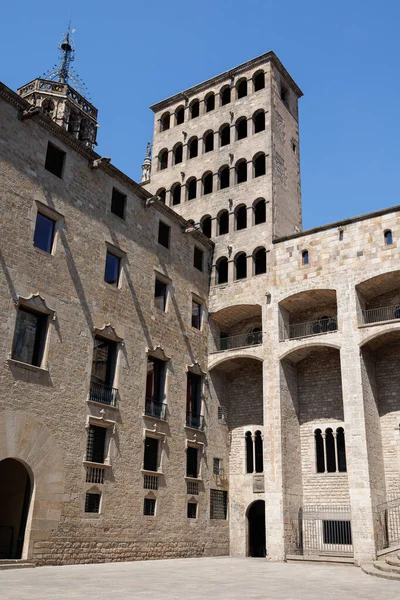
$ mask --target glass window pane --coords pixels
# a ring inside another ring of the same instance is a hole
[[[34,246],[39,248],[45,251],[50,253],[52,249],[54,234],[54,228],[55,222],[51,219],[44,215],[39,212],[37,214],[34,236]]]
[[[20,308],[17,315],[13,346],[12,359],[31,364],[33,364],[35,349],[36,335],[37,337],[39,326],[39,316],[33,313],[28,312]]]
[[[108,283],[116,286],[118,285],[120,265],[120,258],[109,252],[107,252],[106,259],[105,271],[104,280]]]

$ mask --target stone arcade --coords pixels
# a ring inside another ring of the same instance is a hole
[[[338,559],[359,562],[373,560],[380,551],[400,545],[400,337],[399,206],[303,232],[301,217],[298,105],[302,93],[273,52],[267,53],[155,105],[153,159],[148,148],[139,185],[94,151],[97,111],[68,81],[37,79],[15,92],[0,85],[1,216],[0,259],[0,337],[2,402],[0,416],[0,559],[22,559],[41,565],[219,555]]]

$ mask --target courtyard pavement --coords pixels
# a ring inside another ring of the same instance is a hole
[[[400,582],[393,582],[369,576],[356,567],[331,565],[270,563],[263,559],[217,557],[124,563],[112,563],[39,568],[20,570],[0,571],[0,600],[56,600],[70,599],[115,600],[124,599],[155,600],[159,599],[174,600],[202,599],[221,600],[322,600],[400,600]]]

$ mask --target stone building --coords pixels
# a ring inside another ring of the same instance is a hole
[[[209,555],[266,556],[273,560],[312,558],[360,562],[374,559],[379,552],[400,545],[400,401],[398,392],[400,335],[399,206],[307,231],[302,231],[299,152],[298,101],[303,94],[272,51],[152,106],[155,116],[152,156],[147,148],[141,185],[134,182],[93,150],[98,112],[67,81],[38,79],[14,92],[0,85],[1,216],[0,257],[0,336],[2,403],[0,422],[0,559],[13,558],[48,564]]]

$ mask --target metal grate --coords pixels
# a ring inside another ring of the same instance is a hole
[[[104,484],[104,475],[105,469],[100,467],[86,467],[86,483]]]
[[[337,331],[338,328],[337,317],[324,317],[313,321],[294,324],[289,325],[288,330],[284,332],[283,339],[293,339],[312,336],[323,333]]]
[[[90,425],[88,431],[87,447],[86,456],[86,460],[90,462],[100,463],[104,463],[105,448],[106,432],[106,428]]]
[[[99,513],[100,504],[101,496],[100,494],[90,493],[86,493],[85,500],[85,512],[88,513]]]
[[[186,425],[190,427],[195,429],[204,430],[205,423],[204,418],[204,416],[197,413],[187,412],[186,415]]]
[[[222,337],[212,341],[212,346],[209,352],[216,352],[230,350],[245,347],[258,345],[262,344],[262,331],[255,331],[247,333],[231,336]]]
[[[118,390],[109,386],[99,383],[91,382],[90,387],[89,400],[95,402],[115,407],[117,403]]]
[[[227,507],[228,495],[227,491],[211,489],[210,492],[210,519],[227,520]]]
[[[225,406],[218,406],[218,420],[227,420],[227,407]]]
[[[216,475],[222,475],[222,459],[218,458],[214,458],[213,461],[213,474]]]
[[[154,516],[155,514],[156,499],[146,498],[144,500],[144,509],[143,514],[147,516]]]
[[[199,493],[199,482],[191,481],[187,481],[187,493],[193,495],[198,495]]]
[[[380,549],[384,549],[396,544],[400,543],[400,497],[395,497],[388,501],[377,506],[376,510],[378,514],[378,520],[380,532]]]
[[[145,415],[153,417],[164,420],[167,420],[167,403],[162,403],[156,402],[151,399],[146,398],[145,405]]]
[[[158,490],[158,476],[156,475],[144,474],[143,487],[145,489],[154,490]]]
[[[306,505],[299,510],[296,518],[292,520],[292,532],[296,547],[296,552],[305,555],[334,556],[353,556],[352,534],[351,527],[351,513],[350,506],[335,506]]]

